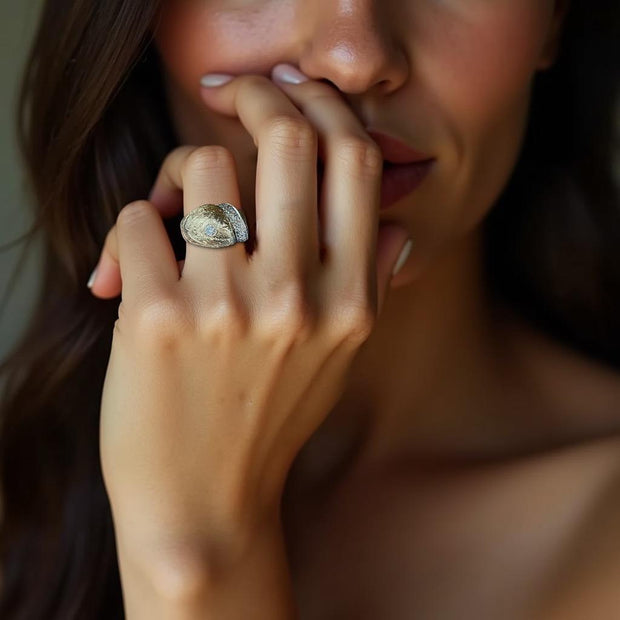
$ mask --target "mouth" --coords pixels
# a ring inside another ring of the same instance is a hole
[[[390,165],[410,164],[424,162],[433,159],[431,155],[423,153],[413,148],[396,138],[372,129],[369,129],[367,133],[379,147],[382,151],[384,162]]]
[[[380,209],[383,210],[395,204],[400,200],[415,191],[418,187],[425,179],[431,170],[435,161],[434,157],[429,159],[423,160],[407,164],[393,164],[385,161],[384,166],[381,189],[381,196]]]
[[[370,127],[366,132],[380,148],[384,158],[381,191],[380,210],[386,209],[414,191],[425,179],[433,167],[436,158],[416,150],[395,137],[386,134]],[[319,190],[322,185],[324,171],[324,163],[319,157],[317,170],[318,174]]]
[[[380,210],[387,209],[417,189],[431,171],[436,160],[435,158],[428,158],[408,163],[395,163],[384,159],[381,187]],[[320,158],[317,162],[317,188],[320,196],[324,175],[324,163]]]

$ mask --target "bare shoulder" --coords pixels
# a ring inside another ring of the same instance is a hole
[[[561,555],[557,559],[541,602],[532,620],[588,620],[592,618],[620,618],[620,467],[615,467],[606,484],[593,503]],[[601,449],[620,452],[620,440],[611,440],[601,443]]]
[[[557,413],[568,423],[575,422],[579,427],[581,422],[588,422],[594,434],[605,433],[620,435],[620,370],[607,365],[572,348],[511,314],[505,324],[506,336],[513,350],[513,358],[525,380],[544,400],[548,411]]]
[[[620,618],[620,371],[585,355],[518,319],[508,324],[509,341],[520,373],[545,402],[545,410],[561,424],[587,439],[565,452],[558,462],[568,478],[573,477],[575,498],[585,487],[597,489],[565,546],[554,562],[540,605],[532,616],[532,620],[588,620],[592,618]],[[577,482],[590,463],[600,484],[592,486]],[[598,439],[588,441],[587,436]]]

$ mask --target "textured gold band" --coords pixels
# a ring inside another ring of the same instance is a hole
[[[247,241],[249,237],[248,225],[245,216],[241,210],[228,203],[204,204],[192,210],[180,222],[181,233],[186,242],[199,247],[216,248],[222,248]]]

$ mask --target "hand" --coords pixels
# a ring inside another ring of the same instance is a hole
[[[373,330],[387,293],[391,272],[408,234],[397,226],[378,230],[382,154],[338,93],[326,84],[314,82],[279,87],[263,76],[242,76],[206,95],[215,110],[238,117],[257,145],[256,250],[248,257],[242,243],[218,250],[188,246],[181,274],[161,218],[172,214],[181,194],[185,213],[204,203],[230,202],[242,207],[231,153],[219,146],[181,147],[171,152],[163,163],[149,200],[138,201],[123,207],[103,249],[93,293],[102,297],[118,295],[117,285],[122,283],[122,295],[104,387],[101,411],[101,456],[103,473],[119,540],[146,564],[186,550],[207,549],[210,554],[218,541],[230,541],[276,515],[288,471],[299,450],[323,421],[344,391],[347,374],[356,353]],[[317,206],[317,147],[325,153],[325,173],[320,212]],[[319,223],[326,257],[320,261]]]

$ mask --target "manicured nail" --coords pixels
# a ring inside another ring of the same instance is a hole
[[[95,267],[95,268],[91,274],[87,283],[87,287],[90,288],[93,286],[96,278],[97,271],[97,267]]]
[[[308,81],[309,78],[293,66],[288,64],[277,64],[272,70],[272,79],[278,81],[291,84],[299,84]]]
[[[224,74],[207,74],[202,77],[200,81],[202,86],[208,88],[221,86],[231,81],[235,77],[230,75]]]
[[[412,246],[412,241],[413,240],[409,239],[404,246],[394,267],[392,274],[393,277],[398,273],[405,263],[409,256],[411,252]]]

